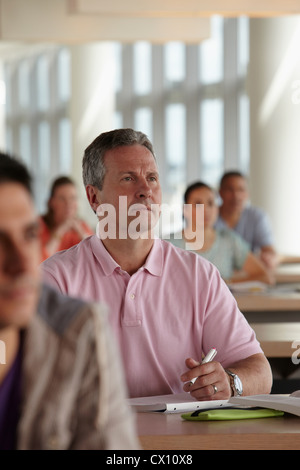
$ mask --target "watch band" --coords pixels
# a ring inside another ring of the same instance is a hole
[[[242,383],[240,379],[237,374],[235,374],[229,370],[225,368],[225,372],[230,376],[230,385],[234,396],[241,396],[243,392],[243,388]]]

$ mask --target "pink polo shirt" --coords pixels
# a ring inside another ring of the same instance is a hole
[[[181,374],[186,371],[185,360],[188,356],[198,360],[214,346],[218,352],[216,359],[225,367],[237,361],[256,353],[262,352],[253,331],[239,310],[235,300],[214,266],[197,254],[177,248],[167,241],[156,239],[144,266],[131,276],[120,268],[95,234],[68,250],[57,253],[47,260],[42,265],[45,282],[57,287],[61,292],[88,300],[105,302],[109,307],[111,324],[118,341],[123,360],[129,393],[131,397],[166,394],[182,392]]]

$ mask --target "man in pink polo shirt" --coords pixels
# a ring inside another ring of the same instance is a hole
[[[64,293],[90,300],[105,302],[109,307],[111,325],[120,346],[130,397],[178,393],[185,390],[199,400],[227,399],[234,393],[247,395],[271,392],[272,377],[269,365],[252,330],[238,308],[235,300],[214,266],[195,253],[177,248],[167,241],[152,237],[153,226],[157,220],[157,209],[161,204],[161,190],[155,155],[151,143],[145,135],[130,129],[120,129],[100,134],[85,150],[83,161],[83,178],[89,203],[99,219],[97,234],[88,238],[68,250],[56,254],[43,263],[44,279]],[[213,347],[218,350],[215,361],[200,365],[202,355],[207,353]],[[139,236],[133,236],[130,230],[134,225]],[[197,376],[194,385],[189,381]],[[133,223],[138,219],[138,227]]]

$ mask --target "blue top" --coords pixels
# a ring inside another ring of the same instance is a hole
[[[238,222],[233,229],[238,234],[249,244],[251,251],[256,252],[260,250],[264,246],[269,246],[274,244],[273,235],[270,220],[266,213],[259,208],[249,205],[244,209]],[[219,214],[215,227],[218,230],[229,227]]]
[[[21,385],[21,365],[22,367],[21,352],[21,346],[12,366],[5,377],[4,380],[0,386],[0,450],[16,450],[16,434],[19,417],[20,407]]]
[[[250,251],[249,247],[245,241],[231,230],[225,229],[216,231],[216,238],[214,243],[208,251],[195,252],[205,258],[217,267],[223,279],[229,279],[232,277],[234,270],[241,270]],[[169,241],[177,247],[185,249],[185,241],[182,237],[177,239],[175,237],[179,237],[180,234],[171,234]]]

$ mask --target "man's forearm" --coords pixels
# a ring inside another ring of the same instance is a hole
[[[225,368],[238,375],[242,382],[243,386],[243,395],[248,395],[263,394],[270,393],[273,381],[272,377],[272,373],[269,362],[264,355],[260,353],[261,354],[256,354],[237,362]],[[230,378],[228,375],[228,379],[230,382]]]

